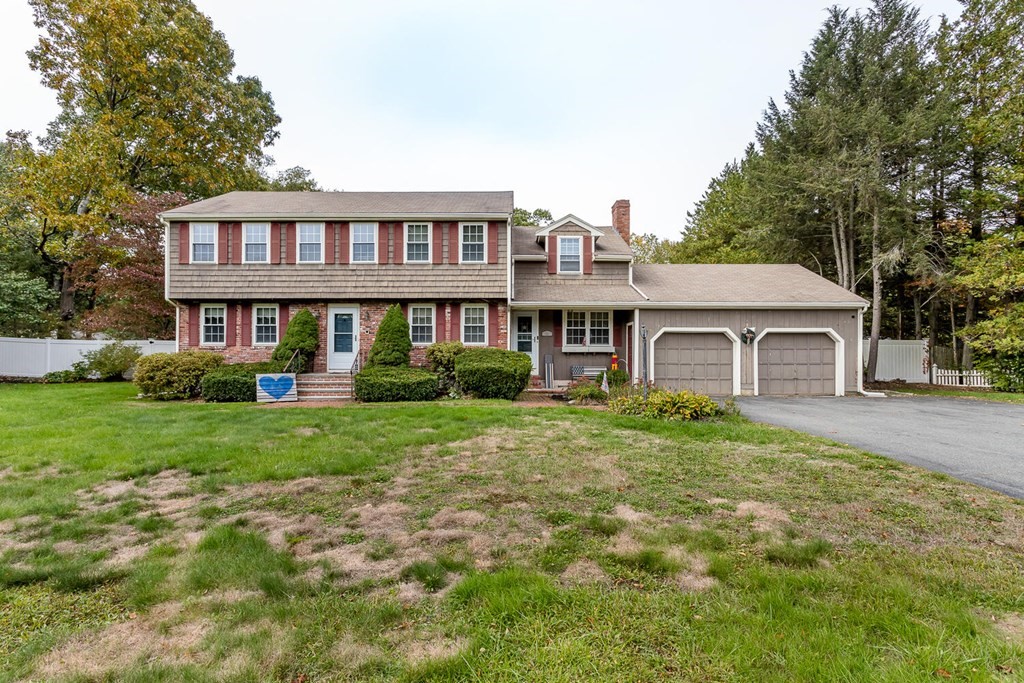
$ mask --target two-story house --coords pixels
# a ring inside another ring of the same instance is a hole
[[[611,226],[594,226],[571,214],[545,227],[512,226],[513,192],[358,192],[288,193],[233,192],[163,213],[167,248],[166,296],[178,309],[178,348],[213,348],[234,362],[267,359],[295,310],[309,308],[321,325],[321,346],[313,364],[316,373],[349,373],[362,366],[385,308],[400,303],[410,323],[415,363],[424,363],[423,350],[434,341],[459,340],[466,344],[518,349],[532,356],[536,386],[561,387],[578,376],[611,366],[614,353],[636,381],[646,373],[657,384],[714,394],[842,394],[861,390],[861,330],[865,300],[796,265],[742,265],[636,264],[630,246],[630,204],[625,199],[614,202]]]

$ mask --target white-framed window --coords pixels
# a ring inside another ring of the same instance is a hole
[[[433,343],[434,339],[434,329],[435,307],[431,304],[419,304],[408,306],[408,318],[410,326],[410,333],[413,345],[428,345]]]
[[[324,249],[324,223],[301,222],[297,223],[298,263],[323,263]]]
[[[243,223],[243,263],[269,263],[269,241],[270,227],[269,223]]]
[[[563,347],[577,348],[581,350],[612,351],[612,313],[608,311],[590,311],[568,310],[563,313]]]
[[[190,238],[191,242],[190,263],[217,263],[217,243],[218,223],[190,223]]]
[[[226,346],[226,316],[227,308],[225,304],[203,304],[201,308],[201,345]]]
[[[278,339],[279,306],[275,304],[255,304],[252,308],[252,322],[253,326],[252,337],[254,345],[277,345]]]
[[[477,305],[463,305],[461,309],[462,342],[467,345],[487,345],[487,323],[488,307],[484,305]]]
[[[369,223],[355,222],[350,224],[351,230],[351,255],[350,262],[355,263],[375,263],[377,259],[377,243],[378,227],[377,223]]]
[[[582,236],[558,237],[558,272],[577,274],[582,272]]]
[[[486,251],[486,223],[460,223],[460,263],[485,263]]]
[[[430,263],[432,254],[431,243],[432,223],[405,223],[405,237],[406,253],[405,262],[410,263]]]

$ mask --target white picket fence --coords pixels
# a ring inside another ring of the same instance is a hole
[[[78,340],[32,339],[0,337],[0,377],[39,378],[50,372],[71,369],[73,363],[81,360],[82,354],[110,344],[113,340]],[[173,352],[175,348],[175,341],[141,340],[128,340],[124,343],[137,346],[144,355],[160,352]]]
[[[935,368],[933,370],[933,383],[937,385],[944,386],[974,387],[979,388],[991,388],[991,385],[986,376],[982,373],[978,371],[968,371],[946,370]]]

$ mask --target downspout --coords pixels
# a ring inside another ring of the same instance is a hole
[[[883,392],[876,392],[866,391],[863,386],[864,367],[863,362],[863,316],[866,306],[863,306],[857,310],[857,353],[858,393],[866,397],[881,398],[887,395]]]

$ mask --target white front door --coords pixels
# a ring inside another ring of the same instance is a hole
[[[538,329],[536,312],[515,313],[515,350],[530,355],[533,365],[533,374],[538,374]]]
[[[328,372],[346,372],[351,369],[358,355],[359,348],[358,317],[359,310],[357,306],[329,306],[328,313],[329,336],[328,341]]]

